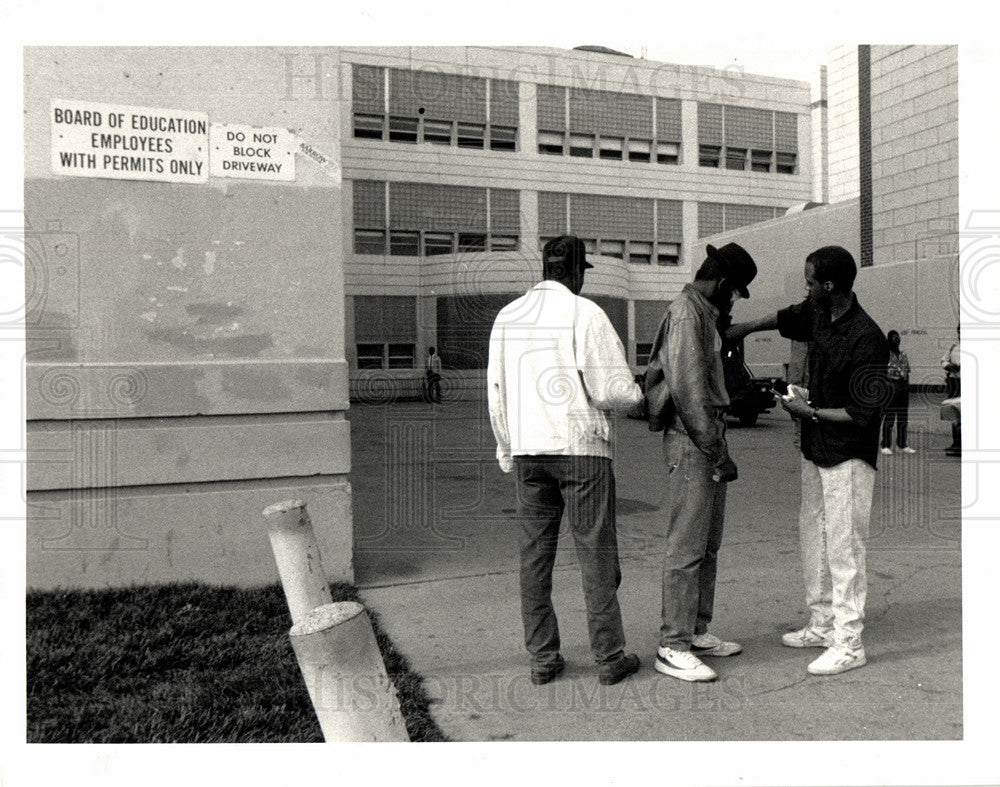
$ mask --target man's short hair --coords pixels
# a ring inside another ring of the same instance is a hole
[[[847,250],[839,246],[827,246],[816,250],[807,256],[806,263],[812,264],[814,268],[814,277],[819,284],[828,281],[832,283],[838,291],[847,292],[851,290],[857,274],[857,266],[853,257]]]

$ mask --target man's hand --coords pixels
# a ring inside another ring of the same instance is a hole
[[[812,417],[813,409],[806,401],[799,397],[795,397],[789,400],[782,398],[782,406],[793,418],[808,419]]]
[[[726,456],[722,462],[715,466],[714,470],[713,479],[715,482],[724,483],[736,480],[738,476],[737,467],[730,457]]]
[[[512,473],[513,465],[512,456],[509,454],[498,454],[498,462],[501,470],[506,474]]]

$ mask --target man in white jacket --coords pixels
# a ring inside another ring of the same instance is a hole
[[[617,595],[621,577],[617,546],[610,410],[629,411],[644,399],[627,363],[621,342],[604,311],[591,300],[579,297],[588,263],[583,242],[574,236],[562,236],[546,243],[543,250],[543,280],[500,312],[492,328],[487,376],[490,419],[497,442],[497,457],[503,472],[515,472],[518,503],[521,605],[526,647],[531,657],[531,679],[537,686],[552,681],[564,668],[556,617],[551,600],[552,573],[563,510],[575,541],[582,575],[591,647],[603,685],[615,684],[638,670],[639,657],[624,652],[625,641]]]

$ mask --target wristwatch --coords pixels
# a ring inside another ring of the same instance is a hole
[[[817,408],[813,408],[812,412],[811,419],[814,423],[820,423],[819,412]]]

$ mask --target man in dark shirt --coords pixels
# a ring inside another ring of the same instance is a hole
[[[851,254],[841,247],[827,246],[808,255],[804,270],[807,299],[764,319],[731,326],[725,337],[734,340],[756,330],[778,329],[782,337],[808,343],[805,389],[792,387],[782,406],[801,423],[802,483],[800,535],[807,601],[811,617],[807,627],[784,635],[782,643],[791,647],[822,647],[827,650],[807,667],[810,674],[829,675],[865,665],[866,657],[861,638],[867,589],[865,556],[878,450],[881,413],[890,391],[886,376],[888,344],[884,333],[858,303],[852,287],[858,270]]]

